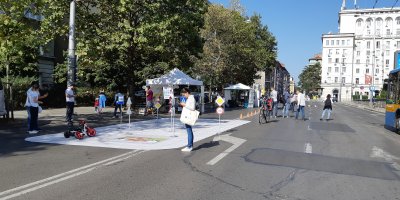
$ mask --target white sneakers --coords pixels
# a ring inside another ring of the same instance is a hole
[[[31,131],[29,131],[27,132],[31,135],[36,134],[39,132],[35,130]]]
[[[192,151],[192,147],[186,147],[180,150],[183,152],[191,152]]]

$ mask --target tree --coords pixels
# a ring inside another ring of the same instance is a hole
[[[40,18],[40,10],[35,5],[40,4],[40,1],[24,0],[17,1],[13,0],[7,0],[0,2],[0,77],[5,77],[7,73],[10,77],[23,76],[33,76],[37,75],[37,57],[39,54],[39,47],[44,41],[37,30],[39,25],[38,21],[27,17],[28,15]],[[8,68],[10,72],[6,72]]]
[[[123,0],[119,1],[107,0],[87,0],[78,2],[76,28],[77,34],[78,78],[83,82],[102,87],[107,87],[111,89],[118,87],[128,87],[132,89],[135,85],[143,84],[146,79],[158,76],[175,67],[188,71],[193,64],[193,60],[201,50],[202,44],[199,32],[200,28],[203,24],[203,16],[206,11],[207,1],[203,0],[162,0],[158,1],[148,0]],[[65,73],[65,64],[58,67],[59,80],[64,81]],[[50,18],[59,20],[67,15],[56,12],[55,16],[50,13]],[[60,10],[56,3],[61,0],[47,2],[52,5],[51,10]],[[68,29],[64,27],[62,32],[66,33]]]
[[[263,70],[274,63],[276,56],[276,42],[274,37],[268,30],[267,26],[262,26],[260,15],[254,15],[248,20],[235,10],[227,9],[219,5],[210,5],[205,16],[205,24],[203,29],[201,30],[201,34],[205,42],[201,58],[196,63],[195,72],[199,74],[207,84],[210,84],[210,88],[214,85],[220,87],[239,82],[246,84],[252,84],[258,71]]]
[[[307,66],[305,67],[299,76],[299,85],[303,90],[308,91],[317,90],[315,89],[320,88],[321,78],[321,64],[319,63],[315,63],[317,64]]]

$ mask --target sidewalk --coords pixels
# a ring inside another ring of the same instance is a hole
[[[369,111],[381,113],[385,113],[385,108],[380,108],[378,107],[374,108],[369,106],[358,104],[351,102],[341,102],[341,104],[349,106],[354,107],[361,109],[367,110]]]

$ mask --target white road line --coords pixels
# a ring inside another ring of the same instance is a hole
[[[5,197],[1,197],[0,200],[4,200],[25,194],[26,193],[42,188],[46,186],[50,185],[75,177],[93,170],[97,168],[102,165],[106,165],[111,163],[116,160],[121,161],[121,159],[128,159],[145,151],[135,150],[110,158],[91,164],[72,170],[59,174],[50,177],[37,181],[24,185],[11,189],[1,192],[0,191],[0,195]],[[7,196],[3,196],[12,193],[14,194]],[[25,189],[29,187],[31,189]]]
[[[312,147],[310,143],[306,143],[305,146],[304,150],[305,148],[305,153],[310,154],[312,153]]]
[[[383,159],[391,164],[391,166],[397,170],[400,170],[400,165],[394,160],[400,160],[400,158],[397,157],[390,154],[386,152],[382,149],[378,148],[379,147],[374,146],[370,155],[370,157],[375,158],[383,158]]]
[[[214,137],[213,141],[217,141],[220,140],[228,142],[234,144],[234,145],[230,147],[226,150],[218,155],[207,163],[207,165],[214,165],[217,163],[226,156],[237,148],[241,145],[247,140],[239,138],[238,138],[228,135],[224,135],[220,136]]]

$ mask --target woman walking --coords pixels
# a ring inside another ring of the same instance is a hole
[[[98,111],[100,115],[101,114],[103,110],[106,106],[106,99],[107,99],[105,95],[105,92],[103,91],[101,91],[99,97],[99,107]]]
[[[190,94],[190,90],[187,88],[183,88],[181,94],[182,92],[182,96],[187,100],[184,102],[180,102],[180,106],[184,107],[183,108],[182,111],[182,115],[185,115],[192,111],[195,111],[195,104],[196,102],[194,96]],[[187,124],[185,124],[186,129],[187,131],[188,139],[188,143],[186,147],[181,150],[181,151],[185,152],[189,152],[192,151],[193,145],[193,135],[192,126]]]
[[[39,94],[39,86],[37,83],[33,83],[31,88],[30,91],[27,92],[27,102],[29,103],[29,107],[28,122],[29,122],[28,131],[29,134],[34,134],[38,133],[39,130],[38,125],[38,117],[39,107],[39,103],[41,103],[39,100],[40,95]]]
[[[319,119],[322,121],[325,115],[325,112],[329,113],[327,115],[327,119],[325,120],[329,120],[330,118],[331,113],[332,109],[332,105],[333,103],[331,97],[331,96],[332,95],[328,94],[324,102],[324,106],[321,118]]]

